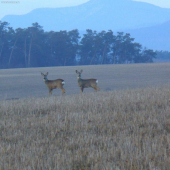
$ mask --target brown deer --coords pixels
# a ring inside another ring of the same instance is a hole
[[[65,92],[65,88],[64,90],[63,86],[65,83],[66,82],[62,79],[50,80],[47,79],[48,72],[45,74],[41,73],[41,74],[43,77],[44,81],[47,86],[49,90],[49,96],[52,95],[52,90],[58,88],[59,90],[60,88],[62,92],[62,96]]]
[[[83,71],[82,69],[80,72],[76,70],[77,76],[78,84],[80,88],[81,92],[82,93],[84,89],[85,88],[92,87],[97,93],[97,90],[100,90],[99,87],[97,87],[98,80],[96,79],[81,79],[81,74]]]

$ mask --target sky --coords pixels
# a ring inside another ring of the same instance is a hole
[[[20,15],[25,14],[37,8],[52,8],[63,7],[74,6],[82,4],[89,1],[90,0],[45,0],[47,1],[39,0],[0,0],[0,19],[1,19],[6,15]],[[164,8],[170,8],[170,0],[135,0],[133,1],[137,1],[146,2]]]

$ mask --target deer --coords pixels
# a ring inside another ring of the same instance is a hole
[[[93,78],[91,79],[81,79],[81,74],[83,71],[84,70],[80,70],[80,72],[76,70],[78,83],[78,84],[80,88],[82,94],[84,89],[85,88],[92,87],[96,92],[100,90],[99,87],[97,87],[98,80]]]
[[[62,79],[50,80],[47,79],[48,72],[45,74],[44,75],[41,71],[41,75],[43,76],[44,81],[47,86],[49,90],[49,96],[52,95],[52,90],[58,88],[59,90],[60,88],[62,92],[62,96],[65,92],[65,88],[64,90],[63,86],[65,83],[66,82]]]

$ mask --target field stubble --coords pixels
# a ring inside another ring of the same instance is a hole
[[[49,71],[48,79],[51,80],[57,79],[59,78],[64,79],[65,83],[64,87],[66,91],[66,95],[78,94],[80,93],[80,89],[77,82],[77,76],[74,70],[83,70],[82,77],[83,79],[94,78],[98,79],[99,83],[97,84],[101,91],[108,91],[132,89],[137,88],[158,87],[167,85],[168,86],[170,85],[170,81],[169,77],[170,73],[170,63],[163,63],[159,64],[133,64],[111,65],[84,66],[57,67],[32,68],[12,69],[0,69],[0,100],[8,100],[28,98],[36,97],[34,98],[44,97],[48,96],[48,90],[45,84],[41,75],[41,72],[45,73]],[[53,91],[53,96],[61,96],[61,89],[57,89]],[[87,88],[89,89],[85,89],[83,93],[90,93],[95,90],[91,88]]]
[[[14,101],[2,101],[0,104],[0,169],[38,169],[77,170],[86,170],[90,169],[97,170],[111,169],[118,170],[137,170],[141,169],[160,170],[168,170],[170,165],[170,87],[162,87],[160,88],[148,88],[95,93],[79,95],[72,95],[60,97],[38,98],[22,99]]]

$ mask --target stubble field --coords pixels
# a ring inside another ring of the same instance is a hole
[[[4,70],[0,70],[0,169],[31,169],[86,170],[91,169],[102,170],[106,169],[121,170],[135,170],[144,169],[156,170],[169,169],[170,165],[170,87],[169,82],[170,68],[170,64],[149,64],[106,66],[61,67],[57,68],[43,68]],[[62,78],[65,80],[66,96],[61,96],[60,90],[55,90],[52,97],[48,97],[48,91],[44,83],[40,74],[41,70],[43,72],[49,71],[49,79]],[[98,78],[101,91],[96,93],[91,89],[85,89],[85,93],[81,95],[77,82],[75,70],[83,69],[82,78]]]
[[[76,68],[78,70],[83,69],[82,78],[97,78],[99,81],[98,85],[102,91],[111,91],[116,90],[140,88],[151,87],[158,87],[168,85],[170,85],[170,63],[162,63],[160,64],[135,64],[129,65],[109,65],[87,66],[63,67],[36,68],[26,69],[18,69],[0,70],[0,100],[6,100],[27,98],[36,97],[48,97],[48,90],[46,86],[43,81],[43,77],[41,76],[41,72],[46,73],[44,72],[49,72],[48,79],[56,79],[60,78],[64,79],[66,83],[64,87],[66,90],[66,95],[75,94],[79,94],[80,90],[77,83],[77,76],[75,72]],[[58,89],[53,91],[53,96],[60,96],[62,92]],[[90,93],[95,90],[88,88],[90,89],[85,89],[84,93]]]

